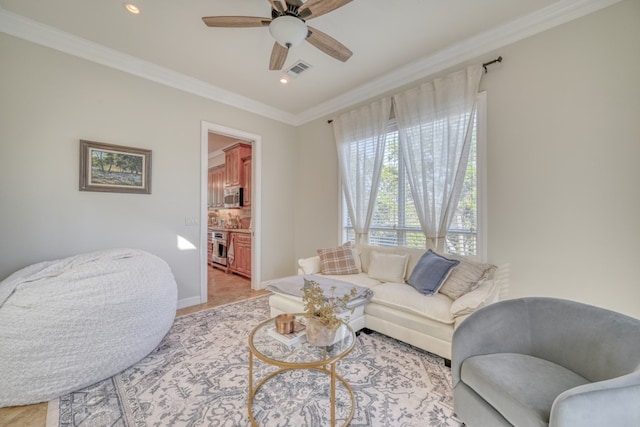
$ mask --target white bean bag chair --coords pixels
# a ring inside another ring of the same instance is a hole
[[[114,375],[136,363],[156,348],[173,323],[177,302],[177,285],[167,262],[153,255],[137,249],[114,249],[79,255],[59,260],[37,263],[16,272],[0,283],[0,407],[29,404],[46,401],[83,388]]]

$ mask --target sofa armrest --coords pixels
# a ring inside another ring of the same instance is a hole
[[[314,256],[307,258],[300,258],[298,261],[298,275],[311,274],[317,274],[321,272],[320,256]]]
[[[481,308],[497,301],[500,288],[500,284],[493,280],[486,280],[475,289],[465,294],[452,302],[450,309],[451,316],[455,320],[461,317],[469,315]]]
[[[495,281],[498,293],[497,294],[497,300],[501,301],[507,299],[510,284],[509,281],[510,264],[503,264],[498,266],[490,278]]]
[[[526,304],[521,300],[508,300],[494,303],[480,309],[472,314],[455,329],[452,341],[452,361],[451,370],[454,387],[460,380],[461,366],[464,360],[472,356],[506,352],[515,353],[530,354],[530,343],[528,318]]]
[[[557,397],[553,404],[550,417],[549,427],[594,427],[607,425],[616,426],[640,426],[640,370],[627,375],[612,379],[588,384],[565,391]]]

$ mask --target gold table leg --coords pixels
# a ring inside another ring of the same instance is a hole
[[[335,385],[335,379],[336,372],[335,367],[335,363],[331,363],[330,387],[330,391],[331,395],[330,396],[331,418],[331,427],[335,427],[336,421],[336,399],[335,392],[336,394]]]
[[[343,377],[336,373],[335,364],[331,364],[331,370],[322,367],[316,368],[280,368],[258,381],[255,387],[253,387],[252,370],[252,362],[250,357],[250,390],[248,406],[249,417],[252,426],[258,426],[257,422],[253,416],[252,407],[254,395],[258,392],[263,385],[276,376],[285,372],[304,369],[319,371],[330,376],[331,386],[330,404],[331,408],[331,425],[335,427],[336,423],[336,399],[335,395],[336,387],[336,380],[340,381],[347,391],[351,401],[351,408],[343,427],[349,426],[354,415],[356,402],[354,393],[352,387]]]
[[[252,424],[255,425],[255,423],[252,412],[252,408],[254,395],[253,380],[253,353],[254,352],[250,351],[249,362],[249,385],[248,408],[248,412],[249,418]]]

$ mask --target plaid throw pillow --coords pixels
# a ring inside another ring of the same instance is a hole
[[[321,273],[327,275],[335,275],[356,274],[359,272],[355,262],[353,253],[350,242],[348,242],[339,247],[333,248],[318,249],[317,252],[320,258],[321,269]]]

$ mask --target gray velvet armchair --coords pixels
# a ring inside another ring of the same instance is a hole
[[[640,426],[640,320],[604,309],[567,300],[547,298],[524,298],[497,302],[474,313],[459,326],[454,333],[452,347],[452,374],[454,389],[454,408],[457,415],[468,427],[507,426],[595,427],[606,426]]]

